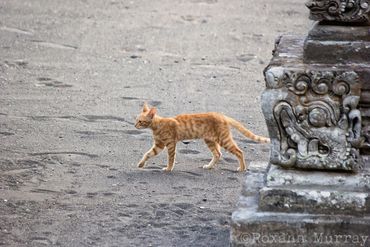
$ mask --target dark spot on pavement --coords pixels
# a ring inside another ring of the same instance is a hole
[[[76,152],[72,151],[70,152],[66,151],[63,151],[59,152],[45,152],[33,153],[29,153],[30,156],[40,156],[53,154],[70,155],[77,155],[86,156],[90,158],[95,158],[99,157],[98,155],[86,153],[84,152]]]
[[[34,189],[30,190],[31,192],[38,193],[53,194],[58,194],[62,193],[60,191],[56,191],[47,189],[43,189],[39,188],[38,189]]]
[[[30,40],[31,42],[36,43],[37,43],[42,46],[50,48],[63,49],[67,49],[74,50],[78,48],[79,47],[71,45],[65,44],[61,44],[50,42],[45,41],[41,40]]]
[[[184,171],[182,172],[193,176],[201,177],[204,175],[197,173],[188,171]]]
[[[43,86],[59,88],[63,88],[72,87],[72,85],[68,84],[65,83],[57,80],[51,79],[53,78],[44,77],[40,77],[36,79],[41,83],[39,83],[36,85]]]
[[[224,159],[224,160],[230,163],[234,163],[239,162],[235,159],[226,157],[222,159]]]
[[[36,79],[39,81],[50,81],[53,79],[46,77],[40,77]]]
[[[96,196],[98,194],[95,192],[89,192],[86,194],[88,198],[92,198]]]
[[[104,135],[107,133],[102,132],[88,131],[75,131],[76,133],[84,136],[93,136],[100,135]]]
[[[100,120],[111,120],[115,121],[126,122],[131,124],[133,123],[129,122],[125,119],[124,118],[110,115],[83,115],[84,118],[86,118],[86,120],[90,122],[94,122]]]
[[[126,130],[121,132],[123,132],[123,133],[131,135],[139,135],[143,133],[142,131],[136,130]]]
[[[178,151],[180,152],[178,153],[187,154],[199,154],[200,152],[196,150],[182,149]]]
[[[151,100],[148,102],[151,106],[155,106],[156,107],[162,104],[162,102],[161,101]]]
[[[112,196],[115,194],[112,192],[103,192],[103,195],[106,196]]]
[[[139,100],[139,98],[135,97],[131,97],[123,96],[122,99],[127,100]]]
[[[65,193],[68,194],[77,194],[77,191],[73,190],[66,190]]]
[[[31,240],[33,244],[32,245],[36,244],[40,246],[50,246],[52,243],[53,242],[49,239],[45,237],[39,236],[34,236],[36,237],[31,237],[30,240]]]
[[[191,205],[193,204],[187,203],[174,203],[173,206],[180,208],[184,210],[189,209],[195,206]]]
[[[237,59],[238,60],[242,62],[247,62],[253,60],[256,56],[253,54],[242,54],[236,57]]]
[[[15,135],[14,133],[8,132],[0,132],[0,135],[8,136]]]

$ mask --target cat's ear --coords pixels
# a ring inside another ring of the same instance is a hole
[[[153,118],[157,112],[157,109],[156,108],[152,108],[148,111],[150,112],[147,114],[148,117]]]
[[[146,102],[145,101],[142,109],[142,112],[148,112],[149,110],[149,108]]]

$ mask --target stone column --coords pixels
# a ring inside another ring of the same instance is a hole
[[[266,88],[262,96],[262,107],[271,140],[270,160],[266,174],[252,173],[247,174],[238,210],[232,215],[231,246],[370,246],[370,57],[370,0],[311,0],[306,4],[310,11],[310,18],[317,22],[305,37],[286,35],[277,39],[271,62],[264,71]]]

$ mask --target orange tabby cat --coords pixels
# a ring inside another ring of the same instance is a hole
[[[212,169],[219,160],[221,156],[220,147],[222,147],[233,154],[238,158],[240,166],[237,171],[245,171],[247,167],[244,160],[244,154],[238,147],[231,136],[230,126],[234,127],[247,137],[255,141],[265,143],[271,142],[269,138],[258,136],[249,131],[239,122],[220,113],[210,112],[212,113],[188,114],[184,114],[171,118],[162,118],[156,114],[156,108],[151,108],[145,103],[141,112],[136,121],[135,127],[139,129],[149,128],[153,130],[154,144],[152,147],[142,158],[138,165],[139,168],[143,168],[148,159],[159,154],[166,146],[168,150],[168,164],[163,170],[168,171],[172,171],[174,165],[176,149],[176,143],[181,140],[198,139],[203,139],[213,154],[213,158],[209,164],[202,167],[206,169]]]

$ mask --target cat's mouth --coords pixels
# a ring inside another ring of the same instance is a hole
[[[148,128],[146,126],[136,125],[135,124],[135,128],[139,129],[143,129]]]

